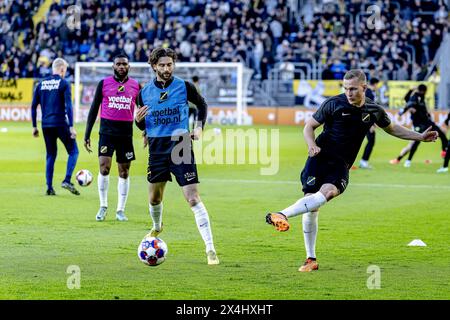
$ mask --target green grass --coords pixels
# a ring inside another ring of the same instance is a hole
[[[450,255],[449,208],[450,175],[434,173],[441,164],[438,143],[421,144],[410,169],[389,165],[388,160],[394,157],[407,142],[396,139],[379,130],[371,162],[375,170],[356,170],[351,172],[350,185],[344,194],[320,209],[317,251],[321,270],[311,274],[301,274],[296,270],[305,257],[300,217],[293,218],[290,232],[278,233],[264,222],[265,213],[270,210],[280,210],[291,204],[301,196],[298,178],[306,157],[306,150],[299,127],[280,127],[280,169],[276,176],[260,176],[258,165],[199,165],[200,192],[210,214],[216,247],[221,262],[220,266],[207,266],[204,246],[196,227],[193,215],[184,200],[180,189],[176,183],[167,184],[164,203],[164,232],[160,235],[169,245],[169,254],[165,263],[156,268],[145,267],[137,258],[137,246],[150,227],[146,175],[147,150],[142,149],[138,131],[134,131],[137,159],[131,167],[131,185],[126,212],[130,220],[124,224],[114,220],[114,211],[117,201],[117,168],[112,168],[109,195],[110,210],[106,222],[98,223],[94,219],[98,206],[96,182],[82,190],[79,198],[58,187],[64,173],[67,156],[61,144],[55,170],[56,197],[45,197],[45,149],[43,139],[32,139],[30,123],[1,123],[9,132],[0,132],[0,219],[0,299],[296,299],[450,299]],[[76,170],[87,168],[97,177],[97,157],[82,150],[83,125],[78,127],[80,155]],[[375,265],[381,269],[381,290],[367,289],[367,267]],[[75,264],[81,269],[81,288],[70,290],[67,286],[67,267]],[[421,238],[428,247],[407,247],[410,240]],[[431,159],[433,164],[425,164],[424,159]],[[95,150],[98,137],[93,134]]]

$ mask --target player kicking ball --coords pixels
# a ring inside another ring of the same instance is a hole
[[[435,131],[430,131],[431,127],[421,133],[415,132],[399,125],[392,123],[383,108],[370,100],[366,100],[365,91],[367,86],[366,77],[363,71],[359,69],[352,69],[345,74],[343,82],[345,93],[327,99],[306,123],[303,131],[305,140],[308,146],[308,157],[304,168],[301,174],[301,181],[303,188],[304,196],[292,205],[278,212],[266,214],[266,222],[282,232],[290,230],[289,219],[302,214],[302,221],[307,260],[299,267],[299,272],[310,272],[319,269],[315,251],[318,228],[318,216],[319,208],[345,191],[349,180],[349,170],[354,162],[364,138],[374,123],[389,134],[402,139],[428,142],[436,140],[439,134]],[[325,125],[322,133],[315,139],[315,131],[320,125]]]
[[[209,216],[206,208],[200,198],[198,190],[198,178],[191,139],[197,140],[206,121],[207,105],[192,83],[173,76],[177,55],[172,49],[157,48],[152,51],[149,59],[149,63],[156,74],[156,78],[148,83],[141,91],[138,98],[138,110],[136,114],[136,125],[145,132],[148,139],[149,155],[148,172],[147,179],[149,183],[149,207],[150,215],[153,221],[153,227],[149,234],[152,238],[158,236],[162,230],[163,199],[164,191],[167,181],[172,181],[171,174],[174,175],[183,192],[184,197],[189,204],[194,215],[197,227],[205,244],[208,265],[218,265],[219,261],[214,246]],[[192,133],[189,132],[189,102],[193,103],[198,109],[198,121]]]

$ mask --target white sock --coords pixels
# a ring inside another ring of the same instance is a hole
[[[129,177],[125,179],[120,177],[118,179],[118,198],[117,211],[124,211],[128,195],[130,183],[130,179]]]
[[[99,172],[97,181],[98,185],[98,190],[100,202],[100,207],[107,207],[108,205],[108,197],[109,179],[109,175],[105,175],[105,176],[100,173]]]
[[[320,207],[326,203],[327,201],[324,195],[319,191],[314,194],[304,197],[300,199],[295,203],[289,207],[281,211],[279,211],[288,218],[292,217],[312,211],[316,211]]]
[[[305,246],[307,258],[316,258],[315,249],[317,235],[318,227],[318,212],[316,211],[314,212],[309,212],[305,213],[302,217],[302,225],[303,229]]]
[[[152,219],[153,223],[153,228],[155,228],[157,230],[161,230],[162,224],[163,202],[157,205],[153,205],[149,204],[149,209],[150,215]]]
[[[194,214],[197,226],[200,233],[205,244],[206,248],[206,252],[211,250],[215,251],[211,229],[210,224],[209,216],[205,206],[202,202],[200,202],[191,208]]]

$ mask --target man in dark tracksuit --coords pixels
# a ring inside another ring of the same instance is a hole
[[[80,194],[71,182],[71,178],[77,162],[79,152],[76,141],[76,133],[73,127],[73,114],[71,98],[71,88],[69,83],[64,79],[67,69],[68,64],[63,58],[56,58],[52,64],[53,74],[40,82],[37,86],[34,93],[31,109],[33,132],[33,137],[39,137],[39,131],[37,127],[37,106],[40,105],[42,114],[42,129],[46,147],[46,171],[47,195],[56,195],[52,183],[53,179],[54,165],[57,154],[57,139],[59,138],[63,143],[69,156],[66,170],[66,174],[61,186],[76,195]]]

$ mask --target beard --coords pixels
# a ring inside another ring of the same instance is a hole
[[[157,72],[159,77],[160,78],[165,81],[169,80],[172,76],[172,73],[168,72]]]
[[[114,70],[114,73],[115,77],[120,78],[118,79],[123,79],[127,77],[128,73],[126,70],[123,74],[121,74],[116,70]]]

